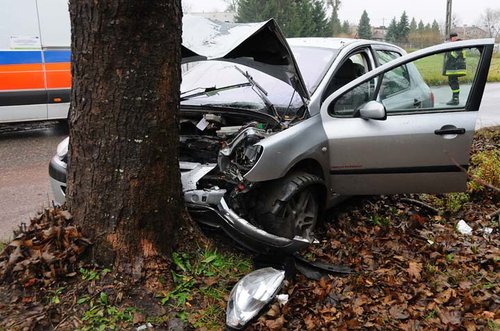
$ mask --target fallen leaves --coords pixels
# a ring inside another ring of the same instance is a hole
[[[91,245],[90,241],[83,237],[77,227],[73,225],[71,215],[66,211],[59,208],[46,210],[36,218],[32,219],[29,227],[22,227],[14,240],[6,246],[0,254],[0,282],[9,280],[15,283],[22,283],[24,287],[29,287],[38,282],[48,283],[57,278],[74,275],[77,268],[77,258]]]
[[[335,265],[344,265],[353,269],[355,273],[341,277],[324,278],[318,281],[305,280],[301,277],[284,288],[291,297],[281,315],[266,318],[276,320],[283,315],[286,324],[267,324],[263,321],[253,329],[284,329],[296,330],[361,329],[444,330],[462,327],[467,330],[478,330],[500,325],[500,286],[499,234],[497,229],[487,236],[478,231],[467,237],[462,236],[454,230],[455,219],[464,218],[475,228],[493,227],[490,220],[481,216],[498,207],[491,205],[481,215],[474,206],[454,218],[450,215],[437,216],[430,214],[429,208],[422,208],[414,203],[404,203],[399,196],[358,199],[338,209],[331,222],[327,222],[319,235],[321,244],[313,247],[307,252],[308,256]],[[373,224],[373,218],[367,215],[381,214],[380,219],[390,220],[389,224]]]

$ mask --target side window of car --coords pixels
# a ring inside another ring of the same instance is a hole
[[[384,99],[393,96],[398,93],[401,93],[408,90],[411,86],[410,79],[410,75],[407,66],[403,65],[392,70],[386,73],[383,77],[381,91],[381,98]]]
[[[361,106],[367,102],[374,99],[375,80],[371,80],[361,84],[350,90],[344,94],[339,98],[335,104],[331,104],[329,108],[329,111],[331,115],[339,117],[353,117],[355,111]],[[335,105],[332,109],[331,105]]]
[[[402,66],[390,71],[385,74],[382,83],[382,88],[381,92],[384,97],[392,96],[393,95],[404,91],[410,88],[410,77],[406,66]],[[393,60],[397,58],[401,57],[401,54],[394,51],[384,50],[377,50],[376,53],[377,59],[380,65],[384,64]]]
[[[329,105],[329,112],[332,116],[343,117],[355,117],[359,115],[359,111],[367,101],[379,101],[385,108],[388,115],[396,115],[402,113],[414,113],[422,111],[447,111],[464,108],[469,96],[471,87],[476,75],[480,56],[480,50],[476,48],[458,49],[451,52],[444,52],[432,55],[395,67],[372,79],[362,83],[344,94],[335,101]]]
[[[322,97],[324,101],[327,97],[340,88],[345,85],[369,71],[369,67],[367,57],[364,52],[360,52],[350,56],[341,63],[338,69],[333,76],[329,84]]]
[[[379,64],[381,65],[391,61],[397,58],[401,57],[401,54],[394,51],[384,50],[376,50],[376,56]]]

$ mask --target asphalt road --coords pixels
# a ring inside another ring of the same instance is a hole
[[[53,198],[48,179],[48,164],[55,151],[57,144],[68,134],[65,126],[57,122],[47,122],[16,125],[0,125],[0,241],[8,241],[12,236],[12,231],[22,222],[29,224],[30,218],[50,205]],[[500,83],[487,85],[477,123],[477,127],[500,125]]]
[[[0,125],[0,241],[5,241],[12,237],[12,231],[22,222],[29,224],[30,218],[51,204],[52,196],[48,179],[48,164],[52,155],[54,155],[57,144],[68,134],[66,126],[56,122],[46,122],[15,125]]]

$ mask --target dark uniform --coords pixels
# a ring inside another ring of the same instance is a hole
[[[446,105],[459,105],[459,98],[460,88],[458,78],[466,75],[466,50],[456,50],[451,52],[450,52],[445,55],[443,71],[443,75],[447,76],[449,85],[452,91],[452,99]],[[456,34],[452,33],[449,37],[456,37]]]

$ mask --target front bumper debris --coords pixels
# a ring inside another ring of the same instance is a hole
[[[60,160],[56,154],[51,160],[49,164],[49,173],[50,183],[55,203],[59,205],[63,204],[65,200],[66,180],[66,163]]]
[[[291,239],[274,235],[259,228],[249,222],[240,216],[230,208],[224,198],[226,190],[216,187],[206,190],[201,190],[196,187],[196,183],[211,170],[215,168],[216,164],[206,164],[204,165],[195,163],[181,162],[181,176],[186,204],[191,215],[199,222],[207,225],[221,228],[233,239],[241,245],[250,250],[262,254],[290,254],[306,247],[311,244],[307,239],[297,236]]]

